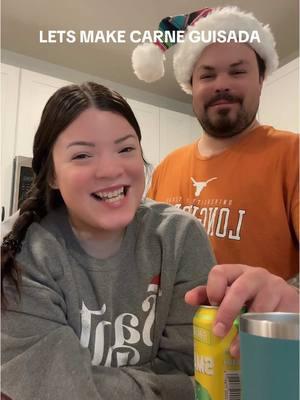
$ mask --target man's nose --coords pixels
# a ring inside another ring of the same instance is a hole
[[[229,76],[227,75],[219,75],[215,81],[215,92],[219,93],[222,92],[230,92],[231,90],[231,80]]]

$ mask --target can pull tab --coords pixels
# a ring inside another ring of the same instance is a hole
[[[240,315],[248,312],[248,310],[247,306],[243,306],[238,317],[234,320],[233,325],[234,326],[236,327],[237,331],[239,331],[240,321]]]

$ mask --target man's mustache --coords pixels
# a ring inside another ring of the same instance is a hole
[[[232,95],[228,93],[224,92],[225,93],[219,93],[216,95],[205,104],[205,109],[207,109],[209,107],[214,105],[215,103],[223,100],[231,102],[237,102],[241,104],[242,104],[242,98]]]

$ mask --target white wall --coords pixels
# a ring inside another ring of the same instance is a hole
[[[271,125],[278,129],[294,131],[295,132],[299,132],[299,58],[297,58],[282,67],[273,73],[270,77],[264,84],[262,92],[259,110],[259,120],[261,123]]]

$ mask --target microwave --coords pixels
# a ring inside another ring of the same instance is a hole
[[[13,180],[11,201],[10,210],[10,215],[17,211],[20,207],[22,203],[26,198],[33,181],[32,158],[30,157],[16,156],[14,160],[13,173]]]

